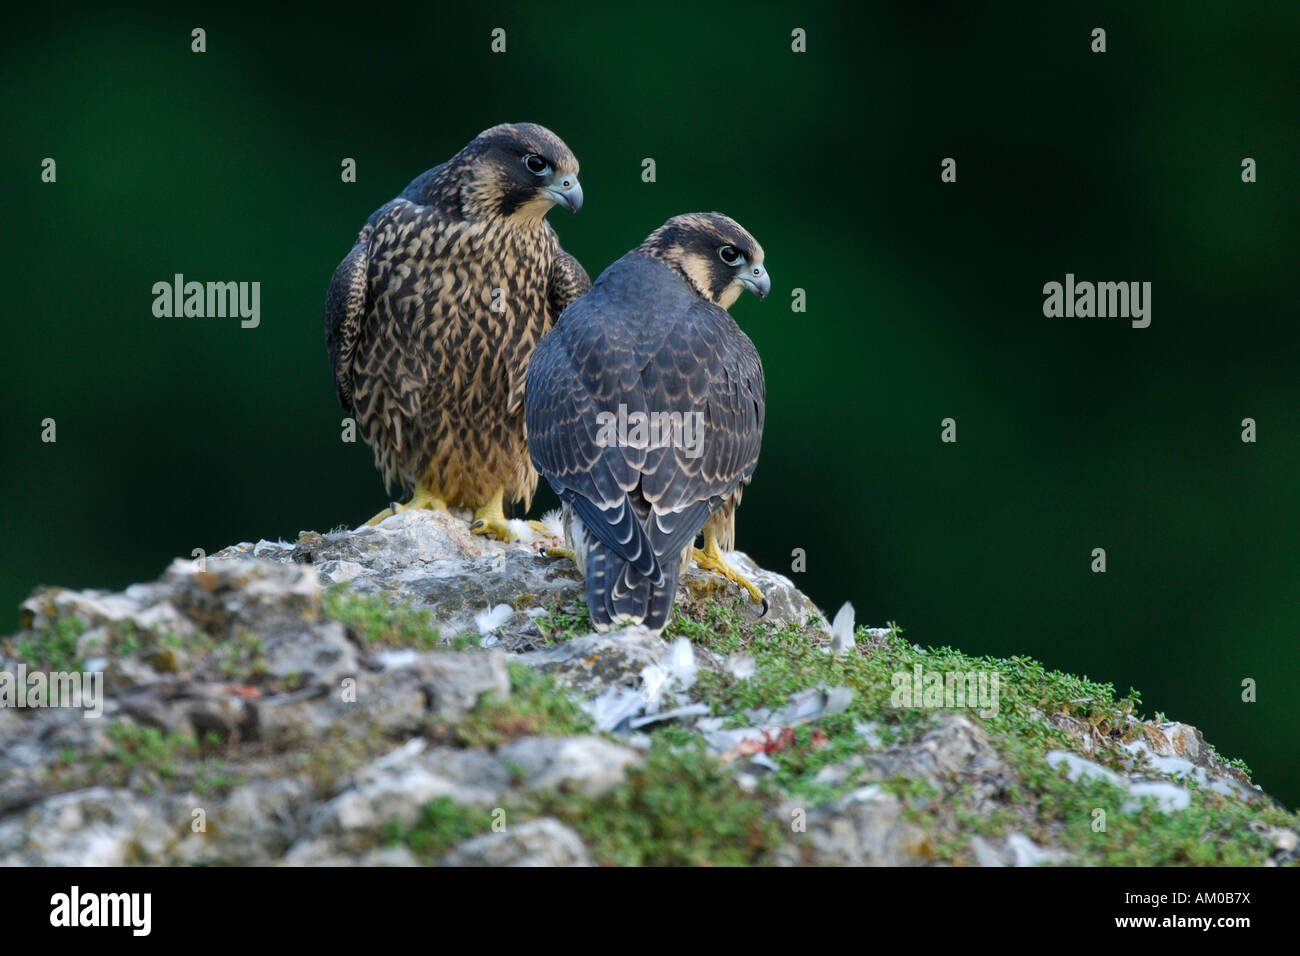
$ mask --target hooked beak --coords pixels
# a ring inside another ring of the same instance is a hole
[[[583,207],[583,193],[581,185],[575,173],[562,176],[556,176],[554,182],[544,189],[553,197],[556,204],[563,206],[575,214]]]
[[[744,271],[739,276],[741,283],[750,291],[754,293],[762,300],[770,293],[771,289],[770,279],[764,265],[759,264],[755,265],[747,265]]]

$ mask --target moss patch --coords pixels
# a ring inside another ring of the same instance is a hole
[[[406,844],[417,856],[430,861],[459,843],[487,830],[489,823],[483,811],[463,806],[444,796],[429,802],[423,809],[420,820],[413,827],[404,827],[399,821],[392,821],[385,828],[383,838],[384,845]]]
[[[78,642],[85,630],[82,622],[78,618],[64,617],[54,622],[53,626],[35,632],[23,637],[10,637],[0,638],[0,657],[11,658],[26,665],[29,670],[74,672],[83,670],[84,662],[78,652]]]
[[[476,707],[456,724],[454,731],[455,742],[464,747],[495,747],[515,737],[531,735],[563,736],[589,733],[593,725],[591,717],[581,708],[573,696],[549,675],[538,673],[521,664],[514,663],[509,666],[511,693],[506,699],[499,699],[494,693],[485,694]]]
[[[433,649],[440,644],[438,631],[428,610],[417,608],[376,595],[357,594],[345,585],[338,585],[326,591],[322,605],[323,616],[340,621],[352,628],[368,642],[381,647],[394,648]]]
[[[572,611],[562,609],[554,602],[547,607],[547,613],[534,619],[534,623],[548,645],[588,635],[593,631],[586,602],[578,599]]]
[[[1186,781],[1193,803],[1183,811],[1162,814],[1149,799],[1139,812],[1121,813],[1128,794],[1103,781],[1072,781],[1046,764],[1048,750],[1070,750],[1111,769],[1126,771],[1132,756],[1121,745],[1131,742],[1130,715],[1137,716],[1141,701],[1135,689],[1120,696],[1111,685],[1054,671],[1029,658],[974,657],[948,647],[918,648],[895,626],[881,638],[858,629],[858,652],[839,657],[823,652],[828,638],[810,627],[747,625],[732,608],[708,601],[695,619],[678,613],[665,635],[683,637],[721,657],[742,653],[755,659],[754,675],[742,680],[726,670],[701,672],[693,695],[712,703],[714,714],[739,714],[748,708],[785,706],[791,694],[809,687],[850,687],[854,697],[848,711],[796,729],[788,740],[774,742],[769,754],[780,770],[763,780],[765,792],[817,804],[860,786],[863,779],[852,775],[837,787],[820,786],[813,779],[821,768],[873,747],[854,727],[871,721],[883,745],[913,741],[945,716],[956,712],[981,725],[1014,775],[1001,797],[1006,806],[990,815],[975,812],[969,787],[952,780],[951,810],[964,825],[950,835],[937,831],[934,858],[970,862],[969,839],[974,832],[996,841],[1018,828],[1041,845],[1065,847],[1078,862],[1111,865],[1258,865],[1268,857],[1272,845],[1250,827],[1252,823],[1300,829],[1300,816],[1262,804],[1250,805]],[[923,672],[996,674],[1000,688],[996,713],[981,717],[976,707],[900,707],[894,693],[899,674],[908,682],[919,664]],[[933,795],[905,780],[875,781],[903,799],[908,815],[922,822],[940,812]],[[1094,752],[1084,754],[1078,739],[1059,724],[1087,730]],[[1105,832],[1094,828],[1103,810]]]
[[[629,769],[627,780],[612,793],[597,800],[571,799],[566,804],[549,806],[549,811],[578,831],[597,860],[604,864],[666,866],[744,865],[756,863],[782,836],[767,799],[743,792],[732,775],[708,754],[701,739],[677,747],[657,737],[643,764]]]

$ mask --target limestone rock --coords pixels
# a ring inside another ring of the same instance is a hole
[[[467,841],[440,858],[440,866],[592,866],[588,853],[579,836],[572,830],[552,818],[543,818],[508,827],[504,832],[486,834]]]

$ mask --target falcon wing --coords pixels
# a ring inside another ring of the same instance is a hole
[[[352,249],[336,269],[327,292],[324,319],[327,347],[337,395],[343,408],[353,412],[353,390],[352,375],[356,349],[373,305],[369,292],[369,281],[371,264],[370,245],[377,224],[392,220],[398,200],[388,202],[372,214],[361,231]],[[414,179],[397,198],[406,200],[406,210],[414,210],[414,201],[420,191],[446,164],[429,169]]]
[[[553,316],[558,318],[569,305],[592,288],[592,282],[586,271],[574,256],[560,248],[552,266],[548,288],[548,300]]]
[[[546,300],[552,326],[568,306],[591,289],[592,283],[587,273],[577,259],[557,246],[547,285]],[[510,398],[507,409],[511,414],[515,413],[524,402],[527,382],[527,367],[531,360],[531,355],[517,368],[512,368]]]
[[[602,442],[600,414],[622,401],[635,404],[635,396],[625,392],[625,384],[638,376],[637,353],[624,336],[607,335],[604,327],[612,304],[599,288],[572,304],[534,352],[528,368],[526,418],[530,453],[535,467],[546,476],[557,494],[572,507],[593,535],[647,577],[657,581],[662,577],[657,560],[629,498],[639,480],[644,451]]]
[[[372,226],[366,224],[351,250],[336,269],[327,292],[324,314],[324,325],[328,354],[337,396],[345,411],[352,412],[351,370],[361,327],[369,310],[368,281],[369,257],[367,248]]]
[[[742,482],[748,480],[756,467],[761,441],[765,404],[765,386],[761,362],[752,343],[724,309],[696,298],[669,328],[662,348],[642,372],[648,406],[682,414],[683,430],[671,444],[651,452],[640,487],[653,519],[648,530],[657,556],[675,556],[692,541],[710,514],[720,508]]]
[[[573,304],[534,353],[529,372],[527,424],[533,462],[597,538],[646,574],[642,550],[648,545],[657,565],[664,556],[675,559],[708,519],[755,469],[761,439],[764,405],[764,374],[755,348],[725,310],[702,301],[667,267],[634,253],[609,268],[589,293]],[[617,415],[621,403],[629,420],[636,413],[673,417],[696,430],[688,443],[685,429],[660,446],[638,447],[601,440],[601,416]]]

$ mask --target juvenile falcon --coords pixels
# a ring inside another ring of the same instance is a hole
[[[470,507],[473,532],[512,541],[504,505],[522,498],[527,509],[539,479],[527,452],[524,428],[524,384],[530,353],[564,308],[591,287],[590,279],[576,259],[562,250],[545,214],[557,203],[576,213],[584,202],[576,157],[556,135],[539,125],[501,124],[481,133],[449,161],[416,177],[399,196],[372,214],[330,281],[323,320],[337,397],[372,448],[386,487],[398,481],[410,498],[370,519],[372,525],[405,508]]]
[[[589,292],[567,309],[534,351],[527,378],[526,419],[532,460],[563,501],[565,538],[585,579],[591,622],[600,630],[625,622],[642,623],[657,632],[668,622],[680,573],[692,558],[745,587],[756,600],[763,600],[756,588],[727,565],[721,551],[734,543],[734,508],[757,463],[765,410],[763,367],[753,344],[726,311],[745,288],[764,298],[771,289],[762,248],[746,230],[725,215],[696,213],[673,218],[601,274]],[[693,541],[703,530],[705,550],[692,552]]]

